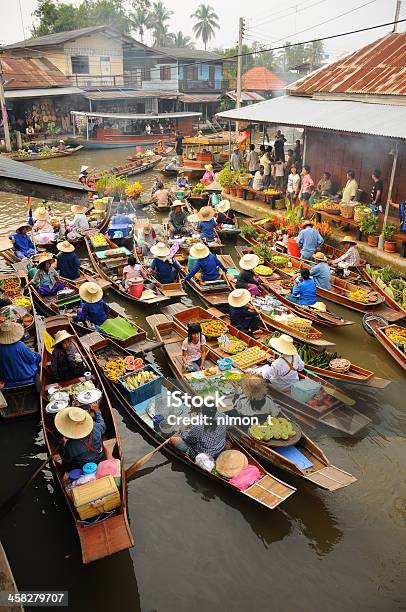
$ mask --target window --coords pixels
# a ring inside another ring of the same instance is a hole
[[[198,80],[198,67],[195,65],[185,65],[184,68],[184,77],[186,81],[194,81]]]
[[[145,66],[143,70],[143,81],[151,81],[151,67],[149,66]],[[162,81],[162,76],[161,79]]]
[[[171,66],[161,66],[160,69],[160,80],[162,81],[166,81],[171,80]]]
[[[88,56],[71,56],[72,75],[73,74],[89,74],[89,60]]]

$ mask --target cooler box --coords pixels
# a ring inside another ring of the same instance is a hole
[[[132,405],[134,407],[148,399],[160,394],[162,387],[163,377],[160,371],[156,369],[152,364],[148,364],[141,369],[134,372],[129,372],[118,379],[120,383],[124,388],[126,393],[129,398]],[[130,389],[126,384],[126,378],[135,374],[141,371],[150,371],[155,373],[158,377],[137,387],[136,389]]]
[[[110,238],[114,238],[119,233],[118,237],[128,237],[130,232],[130,226],[127,224],[122,225],[120,224],[113,224],[115,225],[111,225],[108,229],[108,234]]]
[[[319,393],[321,386],[319,382],[307,378],[303,378],[292,385],[291,390],[291,396],[297,400],[305,403],[312,399]]]
[[[112,510],[119,507],[121,503],[120,495],[113,476],[106,476],[104,477],[73,488],[72,493],[73,502],[80,519],[86,520]]]

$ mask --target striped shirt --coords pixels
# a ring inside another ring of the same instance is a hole
[[[215,459],[224,449],[226,438],[226,426],[217,424],[216,428],[212,430],[209,429],[203,425],[196,425],[189,430],[181,433],[182,440],[188,445],[188,450],[186,451],[186,455],[193,460],[201,453],[205,453]]]

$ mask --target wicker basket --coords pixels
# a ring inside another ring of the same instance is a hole
[[[349,360],[345,359],[332,359],[334,360],[330,361],[329,366],[331,370],[337,373],[344,373],[348,372],[351,366],[351,362]]]
[[[365,205],[360,205],[362,206],[355,206],[354,211],[354,220],[358,223],[365,217],[369,214],[370,214],[370,211],[366,212],[365,209]]]
[[[341,210],[338,208],[332,208],[326,207],[325,210],[326,213],[334,215],[339,215],[341,214]]]
[[[353,204],[342,203],[340,206],[341,213],[342,217],[347,218],[345,219],[350,219],[354,218],[354,213],[355,205]]]
[[[309,333],[312,326],[312,321],[299,317],[295,317],[291,319],[289,319],[289,326],[305,334]]]
[[[405,308],[406,302],[406,288],[404,288],[403,293],[403,302]]]
[[[391,280],[389,285],[392,290],[393,293],[396,301],[400,302],[405,301],[406,282],[402,279],[395,279]],[[400,285],[401,288],[395,286],[395,284]]]

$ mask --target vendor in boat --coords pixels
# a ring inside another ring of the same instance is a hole
[[[33,215],[35,222],[33,228],[35,233],[49,233],[53,234],[54,232],[53,226],[50,222],[50,214],[45,206],[41,206],[34,210]]]
[[[173,157],[169,163],[169,164],[166,165],[165,170],[165,171],[170,172],[177,172],[179,168],[182,165],[179,163],[179,159],[177,157]]]
[[[326,170],[323,174],[322,178],[318,181],[317,186],[317,192],[322,196],[330,196],[332,193],[332,185],[331,174],[328,172]]]
[[[189,180],[185,175],[184,171],[180,170],[178,173],[177,182],[177,189],[184,189],[186,190],[191,189],[192,186]]]
[[[227,200],[222,200],[214,207],[217,211],[217,225],[220,226],[224,224],[229,225],[235,225],[235,215],[231,208],[230,202]]]
[[[24,336],[24,327],[18,323],[7,320],[0,324],[0,388],[8,388],[31,384],[35,382],[35,378],[38,373],[38,368],[41,358],[39,354],[29,349],[22,340]]]
[[[236,289],[229,294],[228,299],[230,319],[231,326],[235,327],[249,335],[253,335],[259,328],[261,323],[259,318],[256,312],[248,308],[248,305],[251,300],[251,293],[246,289]]]
[[[186,372],[193,372],[201,370],[205,368],[205,362],[207,354],[207,350],[206,339],[202,331],[200,323],[188,323],[188,334],[182,344],[182,359],[183,367]]]
[[[299,356],[296,348],[294,345],[293,338],[283,333],[279,338],[270,338],[270,345],[279,356],[274,360],[262,367],[260,371],[263,378],[268,381],[277,389],[284,392],[289,392],[293,384],[299,380],[299,372],[304,369],[305,365]]]
[[[125,290],[128,292],[131,284],[143,281],[146,276],[143,271],[142,265],[138,263],[135,257],[132,255],[129,256],[127,265],[123,269],[123,281]]]
[[[87,207],[84,205],[72,205],[71,210],[74,215],[73,220],[68,222],[68,230],[67,238],[70,240],[76,240],[82,237],[87,230],[89,230],[89,223],[88,219],[86,215]]]
[[[110,309],[107,303],[103,299],[103,291],[100,286],[93,282],[84,282],[79,289],[79,294],[81,298],[81,304],[76,315],[73,316],[73,321],[84,323],[90,322],[90,324],[100,326],[107,320]]]
[[[143,257],[148,257],[151,247],[156,244],[157,240],[157,235],[156,231],[152,225],[149,221],[142,229],[140,234],[138,238],[136,238],[138,249],[141,249],[141,253]]]
[[[54,423],[57,430],[64,438],[62,450],[61,449],[60,454],[65,470],[69,471],[73,469],[82,468],[85,464],[90,462],[99,463],[103,457],[103,435],[106,430],[106,425],[99,409],[92,406],[91,413],[79,407],[68,407],[58,412],[55,417]]]
[[[195,460],[198,455],[205,454],[209,460],[216,459],[225,448],[226,440],[226,426],[218,423],[216,407],[208,406],[204,410],[205,419],[202,423],[194,426],[191,429],[184,431],[179,435],[172,436],[171,441],[175,448],[181,452],[186,454],[190,459]]]
[[[51,358],[51,367],[52,373],[56,381],[60,382],[76,378],[82,375],[85,370],[85,365],[81,355],[74,341],[73,340],[74,336],[66,330],[61,330],[56,333],[54,340],[54,346]]]
[[[179,200],[175,200],[171,205],[171,211],[168,219],[169,233],[171,237],[178,235],[187,235],[189,230],[187,225],[188,219],[184,209],[185,204]]]
[[[64,284],[60,279],[59,273],[53,265],[54,256],[50,253],[45,252],[40,254],[38,257],[38,267],[32,279],[28,284],[32,284],[38,288],[38,292],[42,297],[56,296],[57,293],[65,288]]]
[[[167,284],[175,282],[179,274],[180,266],[178,262],[174,259],[169,257],[170,249],[162,241],[156,245],[151,247],[151,253],[154,257],[149,267],[152,272],[160,284]]]
[[[155,203],[159,207],[168,207],[170,203],[171,199],[171,193],[169,189],[165,188],[163,183],[159,181],[156,185],[156,189],[152,195],[151,199],[151,203]]]
[[[81,263],[79,258],[75,252],[75,248],[73,244],[65,240],[57,244],[57,248],[59,252],[56,259],[57,263],[56,268],[59,273],[62,277],[72,281],[78,279],[80,276],[80,267]]]
[[[28,234],[29,231],[31,231],[31,226],[26,223],[17,226],[15,233],[9,235],[11,241],[12,241],[14,250],[17,257],[21,260],[25,258],[29,258],[35,254],[36,250],[33,242]]]
[[[317,263],[310,269],[310,277],[314,279],[316,286],[327,290],[331,290],[331,270],[326,257],[323,252],[316,252],[313,256],[313,260]]]
[[[189,280],[199,273],[201,274],[201,282],[211,281],[218,280],[220,277],[219,269],[226,273],[228,271],[215,254],[211,253],[208,247],[202,243],[196,243],[190,249],[190,256],[197,259],[197,261],[185,278],[185,282]]]
[[[305,220],[303,224],[303,229],[300,231],[296,241],[300,249],[301,259],[307,260],[311,260],[314,254],[321,246],[325,242],[318,230],[313,227],[313,222],[309,220]]]
[[[255,275],[253,271],[259,264],[259,257],[253,253],[248,253],[241,258],[239,262],[239,266],[241,269],[236,281],[236,289],[245,289],[249,291],[252,296],[259,296],[261,293],[259,286],[261,285],[261,280],[257,277]]]
[[[314,279],[310,277],[310,270],[306,268],[302,268],[300,271],[300,276],[296,280],[291,293],[285,296],[287,300],[296,304],[301,305],[312,306],[317,302],[316,293],[316,284]]]
[[[205,168],[205,172],[203,176],[200,181],[203,185],[208,185],[214,182],[215,178],[215,174],[214,173],[212,164],[207,164],[203,167]]]
[[[66,152],[68,149],[63,139],[62,139],[60,140],[59,141],[58,148],[58,152]]]
[[[214,217],[215,212],[212,206],[205,206],[200,209],[198,215],[200,220],[198,224],[198,230],[200,233],[200,239],[209,242],[214,242],[217,238],[217,234],[215,230],[217,223]]]
[[[82,165],[80,171],[80,172],[78,180],[86,187],[88,186],[88,179],[89,181],[88,170],[89,166],[85,165]]]
[[[349,268],[355,268],[360,265],[360,257],[358,249],[356,240],[350,236],[346,236],[341,240],[346,249],[344,253],[339,257],[332,261],[332,265],[336,265],[340,268],[344,269],[345,273]]]

